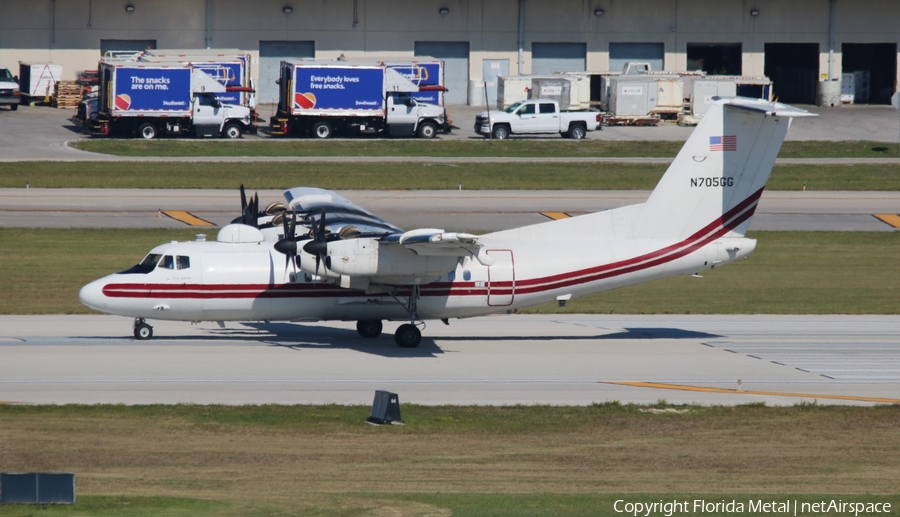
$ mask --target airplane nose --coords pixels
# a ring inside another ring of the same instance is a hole
[[[85,305],[90,308],[101,312],[105,311],[107,306],[106,297],[102,292],[105,282],[101,279],[92,282],[84,286],[79,293],[79,300]]]

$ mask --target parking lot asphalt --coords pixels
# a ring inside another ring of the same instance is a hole
[[[114,160],[119,159],[72,149],[66,143],[92,137],[80,132],[70,119],[74,114],[73,110],[62,110],[44,106],[23,106],[17,111],[0,110],[0,161],[36,160]],[[811,106],[800,106],[820,116],[799,119],[794,121],[787,140],[867,140],[896,143],[900,134],[900,113],[889,106],[861,106],[822,108]],[[667,122],[655,127],[634,127],[624,126],[606,127],[588,134],[588,139],[612,140],[685,141],[693,129]],[[440,139],[483,139],[472,130],[477,112],[485,111],[483,107],[451,106],[447,110],[455,128],[450,135],[440,135]],[[247,140],[268,139],[266,122],[275,105],[262,105],[260,109],[260,134],[245,136]],[[559,138],[555,136],[530,136],[516,138]]]

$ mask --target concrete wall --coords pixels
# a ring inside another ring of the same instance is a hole
[[[212,48],[238,48],[256,53],[260,40],[315,40],[317,57],[329,58],[344,54],[350,57],[411,58],[415,41],[466,41],[470,43],[470,79],[480,79],[483,59],[510,59],[512,74],[517,72],[518,0],[325,0],[307,3],[295,0],[208,0],[211,6],[209,34]],[[742,43],[744,75],[763,75],[765,43],[819,43],[821,73],[828,70],[828,0],[525,0],[525,74],[531,71],[531,42],[584,42],[587,47],[588,71],[607,70],[609,42],[662,42],[665,47],[665,64],[667,69],[685,69],[687,43]],[[16,69],[18,61],[54,62],[64,65],[64,77],[71,80],[79,70],[96,68],[101,39],[154,39],[158,48],[205,48],[207,0],[0,0],[0,65]],[[835,70],[839,72],[841,43],[900,43],[900,3],[896,0],[836,0]],[[291,14],[281,12],[285,4],[294,8]],[[450,9],[447,15],[438,14],[441,7]],[[134,5],[134,12],[126,12],[125,5]],[[603,9],[603,16],[593,15],[595,9]],[[759,16],[750,16],[751,9],[758,9]]]

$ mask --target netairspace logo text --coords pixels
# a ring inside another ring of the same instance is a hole
[[[687,500],[678,500],[649,502],[633,502],[619,499],[614,504],[614,512],[622,514],[646,517],[662,515],[668,517],[680,514],[699,515],[704,513],[729,514],[767,514],[797,516],[814,515],[826,513],[851,515],[855,517],[862,515],[889,514],[892,507],[892,503],[846,502],[842,500],[824,500],[817,502],[799,502],[795,500],[764,500],[760,499],[743,501],[733,500],[708,501],[703,499]]]

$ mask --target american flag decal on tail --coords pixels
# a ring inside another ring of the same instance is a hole
[[[722,136],[710,136],[710,152],[737,151],[737,139],[736,135],[726,135]]]

